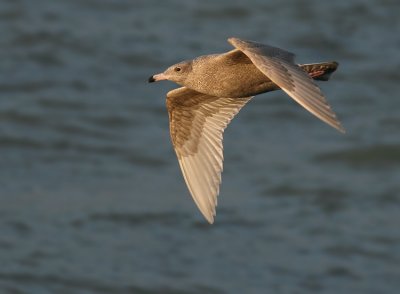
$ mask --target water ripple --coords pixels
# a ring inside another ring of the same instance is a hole
[[[89,291],[92,293],[131,293],[146,294],[159,293],[158,290],[151,290],[135,286],[115,286],[104,284],[103,282],[94,280],[77,278],[70,278],[63,276],[59,276],[52,274],[44,275],[25,273],[12,273],[0,272],[0,281],[11,282],[15,285],[20,285],[11,287],[18,293],[20,289],[36,287],[58,292],[60,288],[65,289],[61,291]]]
[[[319,162],[341,162],[351,166],[360,167],[368,167],[372,168],[381,167],[389,167],[396,168],[400,163],[400,145],[385,145],[376,145],[364,147],[360,147],[348,149],[340,151],[331,152],[322,154],[315,157],[314,159]]]

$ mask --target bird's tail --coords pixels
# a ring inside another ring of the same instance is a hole
[[[316,80],[325,81],[329,80],[329,79],[331,75],[337,68],[339,64],[334,61],[330,61],[332,62],[327,62],[308,64],[304,64],[300,65],[312,78]]]

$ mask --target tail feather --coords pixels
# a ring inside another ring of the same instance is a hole
[[[328,81],[331,75],[337,68],[339,64],[334,61],[330,61],[332,62],[326,62],[309,64],[305,64],[299,65],[307,72],[308,72],[311,77],[316,80],[323,81]]]

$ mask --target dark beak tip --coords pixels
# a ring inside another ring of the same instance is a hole
[[[153,76],[150,76],[148,80],[149,83],[152,83],[156,81]]]

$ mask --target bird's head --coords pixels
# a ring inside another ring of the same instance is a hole
[[[164,72],[151,76],[148,81],[151,83],[154,82],[162,80],[169,80],[177,83],[178,84],[183,85],[186,79],[192,68],[192,61],[185,61],[178,63],[169,67]]]

